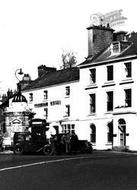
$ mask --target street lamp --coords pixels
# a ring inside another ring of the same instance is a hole
[[[19,77],[20,74],[20,76],[24,74],[22,70],[22,68],[18,69],[15,71],[15,76],[19,82],[17,84],[17,89],[18,93],[22,94],[21,93],[21,86],[20,81],[21,81]]]
[[[19,70],[18,68],[15,72],[15,75],[19,82],[20,82],[20,78],[19,80],[18,75],[23,75],[24,74],[21,67]]]

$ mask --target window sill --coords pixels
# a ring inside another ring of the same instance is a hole
[[[70,98],[70,95],[67,95],[63,98]]]
[[[108,111],[104,114],[112,114],[114,110],[110,111]]]
[[[128,78],[123,80],[119,83],[120,85],[127,84],[134,83],[133,79],[132,78]]]
[[[91,84],[90,84],[84,89],[86,90],[91,89],[98,88],[97,84],[95,83]]]
[[[104,87],[115,86],[116,85],[114,81],[108,81],[104,83],[105,84],[101,86]]]
[[[112,147],[112,142],[108,142],[104,145],[110,146],[111,145]]]
[[[43,99],[44,104],[46,102],[48,102],[48,99]]]
[[[96,143],[95,142],[91,142],[91,141],[89,142],[93,145],[91,146],[96,146]]]
[[[91,113],[87,116],[96,116],[96,113]]]
[[[115,109],[119,109],[126,108],[132,108],[132,106],[120,105],[122,106],[116,106]]]
[[[65,116],[67,115],[63,116],[65,118],[69,118],[71,116]]]

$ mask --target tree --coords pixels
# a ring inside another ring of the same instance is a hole
[[[70,50],[68,51],[64,51],[63,49],[62,57],[62,61],[63,63],[62,68],[65,69],[75,67],[77,62],[76,57],[74,52]]]

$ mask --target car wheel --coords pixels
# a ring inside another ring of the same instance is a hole
[[[19,145],[15,145],[14,150],[14,154],[19,155],[23,154],[23,148]]]
[[[51,152],[51,148],[48,146],[47,146],[43,148],[43,151],[44,155],[49,155]]]

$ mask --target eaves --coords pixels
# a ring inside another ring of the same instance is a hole
[[[137,55],[136,54],[134,55],[128,56],[112,59],[103,61],[95,62],[91,62],[87,64],[83,65],[79,66],[81,65],[78,66],[80,69],[89,67],[93,67],[102,65],[106,65],[112,63],[124,61],[126,60],[137,59]]]
[[[73,83],[77,83],[80,81],[78,80],[73,80],[75,81],[71,81],[57,84],[49,85],[41,87],[32,88],[24,90],[21,92],[24,93],[34,91],[44,89],[50,88],[58,86],[67,85]]]

